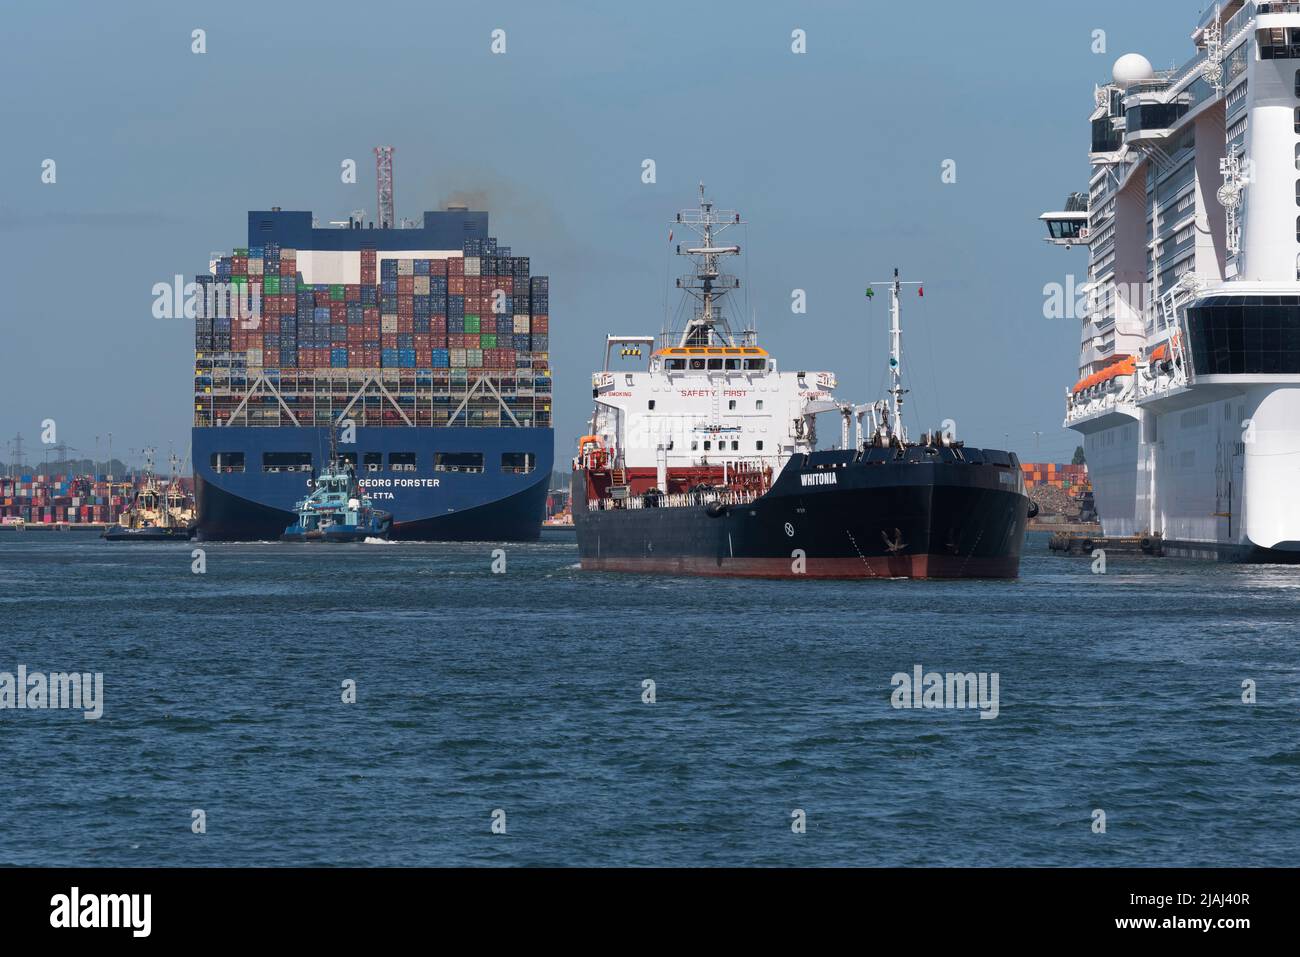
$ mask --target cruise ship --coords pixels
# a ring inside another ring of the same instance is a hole
[[[1167,555],[1247,562],[1300,562],[1300,3],[1235,1],[1210,8],[1194,26],[1185,63],[1160,72],[1139,52],[1118,57],[1107,80],[1094,88],[1088,190],[1071,194],[1065,209],[1043,214],[1051,244],[1089,249],[1088,277],[1078,291],[1066,287],[1065,305],[1082,324],[1078,380],[1065,388],[1065,427],[1080,432],[1105,536],[1159,535]]]
[[[193,454],[199,538],[205,540],[276,540],[296,518],[294,508],[328,460],[332,442],[377,507],[391,514],[393,539],[527,541],[539,538],[553,458],[549,353],[549,282],[489,234],[488,213],[457,206],[423,213],[422,222],[366,224],[354,217],[321,228],[309,211],[257,210],[247,213],[247,245],[213,255],[209,275],[197,277]]]

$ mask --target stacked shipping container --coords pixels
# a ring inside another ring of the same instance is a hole
[[[11,522],[18,520],[28,524],[87,523],[108,523],[114,521],[130,503],[143,480],[115,481],[110,484],[105,475],[91,476],[23,474],[12,478],[0,478],[0,520]],[[182,479],[182,486],[188,487],[188,482]]]
[[[374,250],[361,250],[360,284],[306,285],[297,266],[297,251],[272,244],[239,249],[218,261],[214,276],[198,277],[201,292],[196,329],[196,425],[328,425],[344,411],[365,425],[497,425],[550,427],[549,288],[547,277],[530,276],[528,257],[516,257],[492,238],[466,240],[462,254],[441,258],[378,258]],[[475,384],[486,377],[508,411],[505,415],[473,395]],[[383,390],[366,391],[366,378],[383,384]],[[259,318],[239,318],[260,305]],[[454,413],[467,398],[463,421]],[[275,390],[256,388],[260,380]]]
[[[1064,465],[1052,463],[1021,463],[1026,489],[1038,486],[1047,486],[1064,490],[1077,495],[1091,490],[1086,465]]]

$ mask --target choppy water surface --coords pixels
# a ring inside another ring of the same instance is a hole
[[[82,532],[0,532],[0,670],[103,672],[104,717],[90,722],[74,711],[0,711],[5,780],[0,802],[0,863],[117,865],[350,864],[1192,865],[1293,864],[1300,855],[1299,569],[1112,559],[1104,577],[1083,561],[1052,557],[1034,536],[1018,582],[768,582],[582,574],[571,535],[506,549],[507,573],[492,574],[492,545],[206,545],[206,574],[193,574],[189,545],[105,543]],[[999,716],[981,721],[977,710],[893,709],[891,675],[923,669],[999,674]],[[192,810],[206,811],[207,834],[191,833]],[[1241,702],[1245,679],[1257,683],[1257,704]],[[1093,809],[1105,810],[1106,834],[1092,833]],[[793,810],[806,812],[806,834],[791,832]],[[491,833],[494,810],[505,811],[506,834]],[[346,679],[356,681],[357,703],[341,702]],[[644,680],[654,681],[655,703],[642,703]]]

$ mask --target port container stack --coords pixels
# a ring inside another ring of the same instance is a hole
[[[1072,464],[1066,465],[1051,463],[1022,463],[1021,466],[1025,484],[1027,489],[1043,486],[1059,489],[1076,496],[1091,490],[1086,464],[1076,465]]]
[[[7,524],[21,523],[30,525],[79,524],[106,524],[115,521],[130,504],[139,483],[135,480],[116,480],[110,483],[106,475],[43,474],[32,473],[0,478],[0,520]]]
[[[330,426],[346,412],[359,426],[441,425],[551,427],[548,277],[531,276],[529,262],[491,238],[465,240],[462,254],[438,258],[382,258],[373,250],[362,250],[359,284],[305,284],[297,267],[297,251],[272,244],[238,249],[219,259],[213,275],[200,277],[196,324],[195,425]]]

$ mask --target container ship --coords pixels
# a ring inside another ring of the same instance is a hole
[[[306,493],[307,481],[326,465],[333,431],[341,461],[352,467],[369,497],[392,517],[392,539],[529,541],[539,537],[553,460],[548,278],[530,275],[530,262],[489,235],[488,213],[457,207],[424,213],[420,225],[392,226],[390,203],[377,228],[356,218],[318,229],[310,212],[275,209],[248,212],[247,246],[214,257],[209,275],[198,277],[193,454],[200,540],[276,540],[295,519],[294,506]]]
[[[571,478],[572,512],[583,570],[787,578],[915,578],[1016,577],[1030,506],[1017,457],[1008,451],[970,448],[937,428],[911,442],[903,425],[900,306],[901,280],[890,280],[890,398],[866,405],[835,402],[836,375],[828,371],[782,371],[751,328],[734,334],[725,313],[726,297],[740,282],[722,270],[723,257],[740,255],[740,247],[723,243],[718,234],[742,221],[736,212],[716,210],[701,186],[699,207],[679,213],[673,228],[693,230],[699,240],[676,249],[693,263],[691,272],[677,281],[690,309],[680,328],[652,336],[607,336],[604,369],[593,376],[595,407],[588,434],[580,438]],[[816,415],[837,412],[841,418],[841,445],[830,450],[816,450]],[[620,359],[638,360],[646,349],[648,367],[634,372],[610,368],[616,348]]]
[[[1249,562],[1300,562],[1300,325],[1300,4],[1234,1],[1210,7],[1195,25],[1189,57],[1174,70],[1155,71],[1147,57],[1131,52],[1115,61],[1110,76],[1093,88],[1088,191],[1071,194],[1065,209],[1043,214],[1050,243],[1088,248],[1090,258],[1085,289],[1076,298],[1082,328],[1077,380],[1065,387],[1065,426],[1081,433],[1100,520],[1106,536],[1159,535],[1166,555]]]

